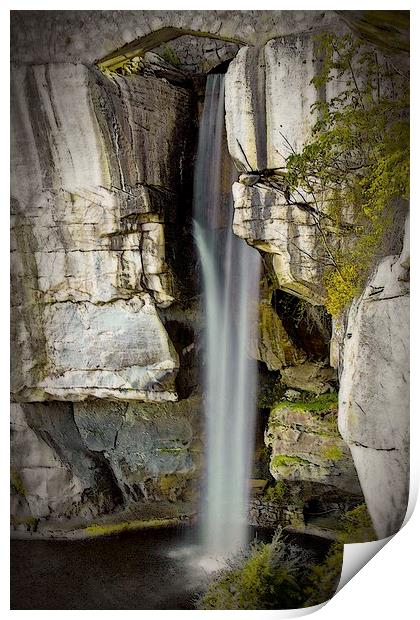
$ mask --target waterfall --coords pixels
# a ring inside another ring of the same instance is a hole
[[[249,357],[250,341],[256,337],[257,321],[258,284],[260,268],[259,253],[232,233],[233,207],[231,188],[234,171],[227,151],[224,121],[224,75],[214,74],[207,77],[205,99],[199,134],[199,142],[194,181],[194,203],[195,237],[202,270],[205,317],[204,377],[206,430],[206,459],[202,525],[202,540],[205,553],[212,556],[227,557],[247,543],[247,521],[250,468],[253,443],[256,402],[256,362]]]

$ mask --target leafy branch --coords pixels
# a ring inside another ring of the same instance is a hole
[[[311,111],[315,118],[310,138],[300,153],[296,153],[286,136],[281,135],[289,151],[283,182],[293,203],[293,195],[314,208],[310,211],[332,265],[331,270],[326,273],[327,307],[332,314],[339,314],[361,289],[381,249],[381,242],[392,224],[397,199],[409,199],[409,100],[408,79],[404,72],[350,34],[341,37],[327,33],[318,38],[317,53],[322,60],[320,72],[311,81],[319,90],[332,92],[328,100],[320,98],[312,107]],[[325,232],[326,217],[333,222],[339,234],[333,249]],[[348,233],[350,222],[356,238],[351,248],[342,243]]]

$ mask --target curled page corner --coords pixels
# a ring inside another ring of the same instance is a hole
[[[277,619],[282,619],[295,618],[307,616],[316,612],[323,608],[329,601],[328,600],[316,605],[308,607],[302,607],[294,609],[266,610],[253,610],[253,617],[255,620],[266,619],[270,616]],[[249,610],[235,610],[236,617],[241,617],[241,613],[245,617],[249,617]],[[212,609],[212,614],[221,613],[223,618],[225,618],[225,614],[229,614],[229,611],[218,612]]]
[[[344,545],[342,570],[339,584],[335,594],[335,595],[373,558],[373,557],[396,535],[394,534],[386,538],[369,542],[346,544]]]
[[[398,533],[407,523],[411,517],[415,508],[418,496],[419,482],[417,473],[417,469],[413,467],[414,463],[412,458],[411,466],[410,487],[409,495],[406,514],[403,522],[399,530],[388,537],[375,541],[359,543],[345,544],[343,551],[343,561],[340,581],[334,596]]]

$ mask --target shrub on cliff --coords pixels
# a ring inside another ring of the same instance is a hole
[[[300,153],[292,151],[287,161],[286,185],[308,203],[321,236],[330,268],[324,278],[328,296],[326,306],[331,315],[337,315],[360,291],[368,276],[376,257],[380,256],[384,238],[389,231],[398,227],[394,223],[399,200],[409,198],[409,79],[404,70],[350,34],[341,37],[328,33],[318,39],[318,54],[322,60],[322,68],[312,82],[318,90],[319,98],[312,110],[316,118],[311,137]],[[332,248],[327,235],[332,231],[345,241],[346,237],[352,241],[341,249]],[[328,90],[337,93],[328,100],[325,94]]]
[[[311,606],[327,601],[335,594],[340,578],[342,567],[343,545],[349,543],[370,541],[376,538],[366,506],[363,504],[342,515],[337,525],[338,539],[331,546],[323,561],[316,563],[309,552],[284,538],[280,527],[270,544],[252,544],[247,554],[237,558],[211,582],[207,590],[197,603],[198,609],[224,609],[228,610],[241,609],[288,609]]]
[[[252,544],[247,555],[237,558],[228,569],[222,571],[198,602],[198,609],[248,609],[292,609],[301,606],[303,601],[302,574],[307,571],[310,556],[308,552],[291,543],[286,543],[279,529],[271,544]]]

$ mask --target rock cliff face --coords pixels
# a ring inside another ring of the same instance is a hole
[[[326,238],[322,238],[313,210],[313,196],[306,196],[300,205],[298,196],[292,202],[281,182],[286,156],[302,147],[309,135],[312,122],[310,107],[318,99],[334,95],[330,88],[321,94],[310,82],[317,69],[313,34],[301,33],[277,38],[257,48],[243,47],[229,66],[226,81],[226,118],[229,149],[242,175],[233,187],[235,210],[233,227],[236,234],[260,250],[275,276],[277,288],[315,305],[324,303],[323,275],[329,262],[325,241],[331,247],[338,243],[333,230],[325,229]],[[362,296],[351,307],[346,330],[335,322],[330,361],[342,370],[339,413],[342,436],[350,446],[360,481],[377,534],[382,537],[395,532],[404,519],[408,491],[408,278],[405,271],[408,249],[400,257],[390,256],[380,264]],[[346,484],[337,467],[325,460],[315,463],[332,438],[320,439],[313,416],[305,414],[299,422],[295,413],[282,406],[281,411],[273,409],[265,439],[273,450],[270,468],[273,475],[281,479],[318,476],[326,482],[334,479]],[[280,365],[282,382],[290,387],[317,392],[311,377],[316,368],[305,361],[297,366]],[[351,463],[348,450],[341,441],[340,450],[345,457],[344,470]],[[354,472],[349,476],[357,484]]]
[[[178,357],[155,308],[170,305],[176,294],[176,275],[166,261],[164,222],[174,222],[182,190],[183,176],[191,135],[189,130],[192,108],[190,92],[154,77],[136,76],[129,79],[117,78],[115,83],[105,78],[96,70],[72,64],[16,67],[13,71],[13,139],[12,144],[13,258],[16,359],[14,365],[13,390],[18,400],[82,400],[88,397],[120,399],[176,400],[174,380],[179,364]]]
[[[294,152],[299,152],[309,137],[314,120],[312,106],[317,100],[339,94],[336,87],[329,87],[321,93],[311,82],[319,68],[320,59],[316,57],[314,32],[294,34],[274,39],[259,48],[243,47],[229,66],[226,78],[226,123],[229,149],[238,169],[245,173],[233,187],[235,205],[234,232],[262,251],[268,253],[280,288],[315,304],[324,304],[325,292],[322,282],[325,269],[331,262],[327,248],[337,246],[338,240],[333,230],[324,224],[320,231],[319,220],[324,206],[315,202],[315,196],[303,192],[290,196],[282,181],[287,157]],[[333,28],[338,32],[344,28],[338,21]]]
[[[303,206],[290,205],[282,192],[263,184],[249,187],[241,183],[235,183],[233,187],[235,206],[233,229],[235,233],[260,250],[271,255],[271,263],[276,276],[279,288],[315,304],[322,304],[325,299],[325,292],[322,285],[322,276],[328,260],[322,239],[311,212]],[[332,241],[330,233],[328,241]]]
[[[12,391],[15,402],[12,421],[12,512],[15,523],[29,523],[31,519],[75,517],[86,520],[102,512],[117,510],[136,501],[182,501],[193,496],[199,469],[197,453],[199,399],[177,401],[179,388],[185,399],[196,386],[188,374],[194,362],[194,312],[189,301],[194,295],[194,259],[185,254],[191,247],[189,208],[196,114],[192,91],[181,74],[171,83],[175,71],[149,55],[142,75],[107,79],[97,68],[78,64],[15,65],[12,70],[12,315]],[[173,408],[137,410],[137,401],[173,402]],[[185,309],[176,311],[177,337],[171,341],[172,306]],[[85,409],[73,404],[89,399]]]
[[[287,501],[298,504],[302,522],[305,502],[329,492],[334,497],[361,496],[358,478],[379,536],[394,532],[402,521],[407,495],[407,251],[382,261],[363,295],[352,305],[346,329],[334,327],[333,365],[342,370],[339,413],[342,441],[337,433],[335,408],[315,413],[307,403],[329,395],[337,386],[337,372],[329,364],[330,321],[324,321],[322,277],[329,258],[307,195],[303,204],[291,204],[281,180],[287,154],[305,144],[312,122],[310,107],[320,95],[310,82],[318,67],[314,52],[314,35],[324,29],[344,30],[344,24],[333,12],[311,11],[171,11],[27,12],[12,15],[12,362],[12,514],[15,525],[32,528],[39,519],[88,519],[139,503],[188,502],[197,496],[202,441],[197,353],[200,345],[196,268],[191,231],[191,198],[200,75],[233,58],[226,75],[226,128],[230,153],[241,175],[233,185],[235,233],[260,250],[272,282],[261,297],[259,339],[251,349],[280,393],[269,397],[262,408],[269,417],[264,439],[271,450],[270,470],[276,480],[286,480],[294,489]],[[97,66],[138,57],[142,58],[139,74],[105,76]],[[335,243],[334,231],[324,228],[329,246]],[[305,501],[298,502],[300,481],[305,488]]]
[[[387,257],[378,266],[361,297],[354,301],[349,313],[344,343],[343,370],[341,377],[339,421],[341,434],[350,447],[359,474],[362,487],[378,537],[386,537],[397,532],[404,519],[408,500],[409,470],[409,345],[407,332],[409,323],[409,231],[407,222],[404,246],[400,255]]]
[[[11,470],[13,524],[24,529],[36,529],[38,520],[42,519],[86,521],[104,512],[117,511],[139,503],[156,502],[194,502],[201,463],[200,414],[200,398],[193,397],[176,403],[161,404],[92,401],[88,403],[37,403],[12,405]]]

